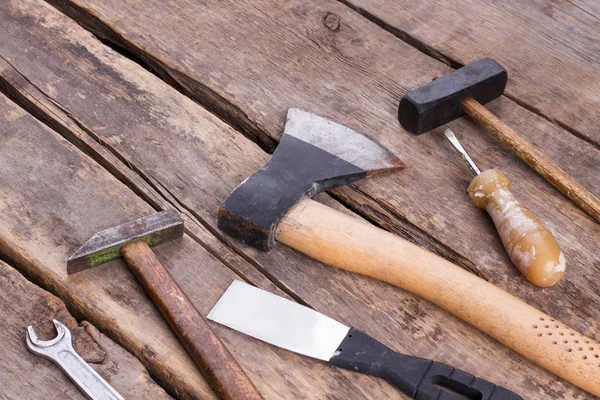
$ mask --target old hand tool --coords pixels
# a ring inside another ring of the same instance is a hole
[[[507,82],[507,71],[493,59],[485,58],[472,63],[406,94],[400,102],[398,116],[403,127],[412,133],[421,134],[467,114],[520,157],[524,161],[597,221],[600,222],[600,200],[556,165],[546,156],[517,134],[482,105],[502,95]]]
[[[279,145],[268,163],[240,184],[223,203],[218,216],[219,227],[229,234],[260,249],[268,250],[274,245],[275,239],[324,263],[379,279],[409,291],[434,303],[483,331],[534,362],[588,391],[600,396],[600,344],[578,334],[576,339],[574,331],[488,282],[456,265],[401,238],[356,218],[337,211],[308,198],[321,191],[361,179],[368,174],[400,167],[400,160],[383,148],[359,133],[333,122],[296,109],[290,109],[284,133]],[[563,333],[566,343],[556,338]]]
[[[207,318],[253,337],[294,352],[325,361],[332,365],[354,371],[383,378],[409,396],[423,400],[445,399],[450,400],[468,399],[473,400],[518,400],[523,398],[510,391],[445,364],[395,352],[358,329],[349,327],[311,309],[240,281],[235,280],[210,312]]]
[[[262,399],[261,395],[232,356],[166,269],[159,261],[150,247],[183,236],[184,224],[181,216],[176,210],[167,210],[97,233],[68,260],[67,269],[69,274],[84,270],[122,256],[180,340],[204,376],[220,398],[229,400],[246,399]]]
[[[461,155],[475,176],[468,188],[469,195],[476,207],[485,209],[491,217],[497,229],[503,244],[513,263],[525,277],[537,286],[546,287],[553,285],[563,277],[566,265],[564,257],[554,237],[531,212],[519,203],[510,191],[510,181],[506,175],[497,169],[491,169],[481,172],[450,129],[445,129],[444,134],[453,146]]]
[[[57,320],[53,320],[57,333],[56,338],[48,341],[42,341],[38,339],[32,326],[28,326],[27,331],[26,341],[28,349],[33,353],[51,361],[60,367],[65,373],[84,393],[87,398],[94,400],[124,400],[122,396],[113,388],[88,364],[82,359],[72,346],[72,338],[69,329],[63,324]]]

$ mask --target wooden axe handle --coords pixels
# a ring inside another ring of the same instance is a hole
[[[598,222],[600,222],[600,200],[555,164],[545,155],[533,147],[530,143],[519,136],[513,130],[474,99],[468,98],[462,102],[462,108],[469,116],[499,140],[525,162]]]
[[[600,343],[577,332],[497,287],[454,264],[410,242],[356,218],[349,216],[309,199],[305,199],[293,208],[279,223],[276,233],[277,240],[329,265],[375,278],[404,289],[428,300],[476,327],[525,357],[570,382],[600,397]]]
[[[247,399],[252,400],[259,400],[264,399],[227,349],[213,331],[166,269],[159,261],[150,247],[144,241],[136,241],[123,246],[121,253],[128,265],[178,337],[204,376],[215,391],[219,398],[229,400]]]

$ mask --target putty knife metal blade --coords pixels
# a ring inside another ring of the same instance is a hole
[[[257,288],[236,279],[229,287],[218,302],[210,312],[207,318],[253,337],[282,348],[325,361],[329,361],[348,332],[350,328],[320,313],[274,294]]]

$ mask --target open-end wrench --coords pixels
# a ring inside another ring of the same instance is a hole
[[[50,360],[61,368],[66,374],[85,394],[90,400],[125,400],[119,394],[78,355],[72,346],[71,334],[68,328],[63,324],[57,320],[53,320],[57,333],[57,337],[48,341],[42,341],[38,339],[32,326],[28,326],[26,339],[28,348],[31,352]]]

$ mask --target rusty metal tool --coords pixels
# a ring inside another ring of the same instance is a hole
[[[110,228],[96,234],[70,257],[67,264],[67,270],[70,274],[90,268],[122,256],[182,343],[204,376],[220,398],[230,400],[244,399],[257,400],[263,398],[229,352],[166,269],[160,262],[150,247],[164,242],[182,237],[184,232],[184,223],[180,213],[171,209],[135,220],[116,227]]]
[[[476,327],[532,361],[590,392],[600,396],[600,370],[597,357],[600,344],[581,335],[578,340],[587,343],[585,347],[556,341],[556,334],[574,331],[490,283],[454,264],[404,239],[310,199],[316,193],[359,180],[370,174],[402,167],[401,161],[386,149],[357,132],[331,121],[297,109],[290,109],[281,142],[269,161],[234,190],[220,207],[217,225],[228,234],[259,249],[268,250],[278,241],[327,264],[388,282],[428,300]]]
[[[400,101],[398,113],[399,121],[405,129],[415,134],[421,134],[447,123],[466,114],[494,136],[565,195],[597,221],[600,222],[600,200],[593,194],[555,164],[545,155],[520,136],[483,106],[503,94],[508,78],[507,72],[496,60],[485,58],[467,65],[408,93]]]
[[[453,146],[460,154],[475,176],[467,190],[470,197],[476,207],[485,209],[491,217],[501,238],[503,245],[513,263],[526,278],[537,286],[544,287],[552,286],[564,276],[566,265],[566,261],[555,238],[534,215],[519,202],[510,191],[510,181],[504,173],[497,169],[489,169],[481,172],[464,149],[452,130],[446,129],[443,133]]]
[[[28,326],[27,330],[26,341],[27,346],[30,352],[39,356],[46,358],[56,364],[77,386],[84,393],[88,399],[95,400],[124,400],[122,396],[113,388],[87,363],[83,359],[74,349],[72,345],[72,338],[69,329],[63,324],[57,320],[53,320],[57,335],[54,339],[46,341],[39,340],[32,326]]]
[[[443,363],[395,352],[386,346],[362,331],[345,325],[309,308],[243,282],[236,280],[230,286],[210,312],[207,318],[258,339],[294,352],[324,361],[331,365],[382,378],[412,398],[423,400],[523,400],[520,396],[506,389]]]

